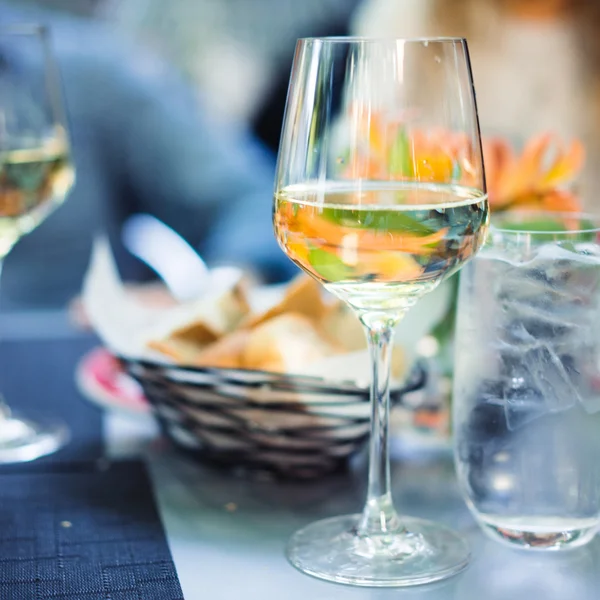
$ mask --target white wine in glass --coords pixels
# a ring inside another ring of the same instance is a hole
[[[274,204],[274,227],[279,244],[293,261],[351,307],[365,327],[373,366],[369,478],[366,504],[362,514],[337,517],[315,523],[295,533],[287,547],[288,560],[301,571],[326,580],[355,585],[381,587],[405,586],[432,582],[455,574],[467,565],[470,554],[467,544],[458,534],[439,524],[397,514],[392,501],[388,450],[390,357],[394,328],[410,307],[473,257],[484,242],[489,218],[478,120],[466,42],[462,39],[385,40],[354,38],[315,38],[299,40],[293,65],[279,155]]]
[[[58,206],[64,201],[74,183],[75,173],[70,157],[70,150],[58,73],[52,53],[48,30],[44,26],[30,25],[11,25],[0,28],[0,272],[2,262],[19,239],[34,229]],[[0,403],[0,463],[28,461],[55,451],[67,440],[68,432],[64,425],[54,420],[36,420],[14,416],[3,399]]]

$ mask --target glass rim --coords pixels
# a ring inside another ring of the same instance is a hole
[[[298,38],[298,42],[302,43],[318,41],[326,43],[380,43],[384,42],[393,43],[401,42],[416,43],[451,43],[464,45],[467,41],[465,37],[442,36],[435,36],[429,37],[425,36],[419,37],[396,37],[392,36],[388,37],[366,36],[313,36]]]
[[[33,35],[44,36],[49,33],[49,27],[44,24],[33,22],[17,22],[0,25],[0,35]]]
[[[554,211],[530,209],[516,209],[500,213],[501,217],[505,217],[511,215],[534,215],[543,216],[547,218],[566,219],[575,219],[581,221],[585,220],[594,224],[594,227],[586,227],[570,228],[564,231],[526,229],[528,228],[514,229],[501,226],[494,223],[493,211],[490,223],[490,230],[499,233],[507,235],[530,235],[543,236],[572,235],[590,233],[600,233],[600,214],[596,214],[583,211],[570,212],[566,211]]]

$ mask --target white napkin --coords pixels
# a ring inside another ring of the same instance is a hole
[[[120,279],[108,239],[98,237],[94,242],[90,264],[84,280],[82,299],[85,312],[92,326],[103,342],[112,352],[127,357],[142,357],[145,353],[144,341],[146,332],[159,315],[159,310],[146,307],[128,295]]]

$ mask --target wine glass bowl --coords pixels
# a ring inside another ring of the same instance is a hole
[[[444,279],[460,268],[481,246],[487,226],[487,198],[475,189],[440,185],[390,181],[352,180],[347,184],[343,181],[315,185],[314,189],[291,186],[285,188],[277,195],[275,212],[277,237],[288,256],[301,268],[323,283],[328,290],[345,300],[358,311],[366,313],[373,310],[389,312],[393,315],[404,312],[424,293],[432,290]]]
[[[34,229],[65,199],[74,182],[74,171],[70,159],[69,141],[64,120],[58,77],[51,55],[48,30],[41,26],[16,26],[8,28],[0,28],[0,53],[6,49],[6,55],[0,66],[0,255],[5,256],[20,237]]]
[[[279,244],[290,259],[353,308],[366,330],[373,368],[368,496],[363,514],[334,518],[311,525],[293,535],[287,547],[288,560],[303,572],[331,581],[364,586],[403,586],[437,581],[462,570],[469,560],[468,546],[457,534],[439,524],[397,515],[391,497],[388,443],[389,403],[389,364],[394,328],[406,311],[474,256],[485,240],[489,217],[478,120],[466,42],[462,39],[383,40],[362,38],[314,38],[299,40],[293,64],[278,161],[274,200],[274,229]]]

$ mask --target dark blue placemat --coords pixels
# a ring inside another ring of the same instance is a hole
[[[50,472],[0,473],[0,599],[7,600],[182,600],[183,596],[155,504],[145,466],[137,461],[64,465]]]
[[[31,463],[32,468],[43,469],[51,463],[73,460],[82,461],[95,459],[103,455],[104,448],[101,411],[81,397],[73,380],[77,364],[86,351],[98,343],[93,336],[69,337],[61,339],[35,339],[1,340],[2,334],[0,330],[0,390],[10,407],[17,413],[35,418],[36,414],[43,414],[63,420],[69,426],[71,438],[69,443],[57,453]],[[2,466],[0,472],[14,469]]]

